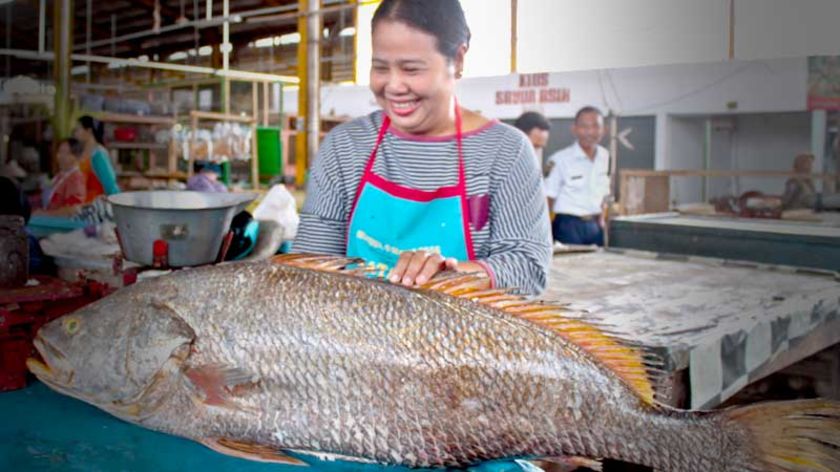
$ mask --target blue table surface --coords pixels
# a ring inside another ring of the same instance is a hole
[[[0,471],[171,471],[304,472],[309,470],[382,472],[391,471],[405,471],[410,469],[348,462],[324,462],[308,456],[301,456],[311,467],[299,467],[250,461],[219,454],[193,441],[152,431],[120,420],[88,404],[54,392],[38,381],[24,389],[0,394]]]
[[[56,393],[38,381],[23,389],[0,394],[0,471],[100,471],[104,472],[141,471],[163,472],[168,471],[306,472],[311,470],[338,472],[419,472],[419,469],[341,461],[320,461],[310,456],[297,456],[308,463],[311,467],[300,467],[243,460],[217,453],[194,441],[153,431],[125,422],[81,401]],[[532,467],[511,461],[500,460],[489,462],[468,470],[480,472],[503,472],[527,470]]]

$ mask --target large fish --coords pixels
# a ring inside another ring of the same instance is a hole
[[[305,464],[288,452],[335,454],[342,457],[415,467],[461,467],[494,458],[550,458],[562,455],[617,459],[672,471],[840,471],[840,404],[815,400],[763,404],[713,412],[680,412],[656,403],[646,354],[588,324],[563,315],[562,307],[534,303],[500,291],[480,290],[472,276],[449,276],[410,290],[341,269],[351,261],[335,258],[294,256],[271,262],[228,264],[189,270],[137,284],[42,327],[35,341],[40,357],[29,360],[29,369],[53,389],[92,404],[123,419],[156,430],[193,439],[221,452],[261,460]]]

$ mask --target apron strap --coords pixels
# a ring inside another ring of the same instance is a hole
[[[386,133],[390,126],[391,121],[387,114],[383,112],[383,122],[380,127],[376,142],[366,165],[365,169],[365,173],[368,173],[372,171],[377,153]]]
[[[475,260],[475,255],[469,219],[469,207],[467,199],[467,194],[465,168],[463,153],[463,143],[462,120],[461,109],[456,97],[455,102],[455,113],[456,141],[458,157],[458,185],[461,201],[464,234],[466,247],[468,256],[468,260]]]
[[[456,142],[458,158],[458,177],[459,181],[458,185],[462,188],[464,196],[466,196],[466,182],[464,161],[463,154],[463,145],[462,141],[463,137],[462,128],[462,121],[461,110],[456,98],[455,101],[455,116],[456,138]]]

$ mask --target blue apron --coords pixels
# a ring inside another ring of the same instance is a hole
[[[373,172],[377,152],[390,125],[390,119],[385,115],[373,150],[368,160],[357,190],[350,216],[346,254],[350,257],[358,257],[366,261],[369,267],[379,270],[379,275],[384,276],[395,266],[402,252],[421,250],[462,261],[474,259],[467,198],[462,143],[461,111],[456,103],[455,112],[456,136],[458,156],[458,181],[456,185],[428,191],[407,187],[387,180]]]

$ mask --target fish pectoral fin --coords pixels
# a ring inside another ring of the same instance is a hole
[[[333,453],[307,450],[291,449],[291,451],[295,453],[314,457],[315,458],[322,462],[330,462],[341,461],[368,464],[377,464],[377,461],[365,458],[344,455]]]
[[[205,446],[217,452],[228,455],[244,459],[298,466],[309,466],[306,462],[300,460],[289,456],[282,450],[277,449],[271,446],[253,443],[226,438],[218,438],[216,439],[208,439],[200,441]]]
[[[573,471],[583,467],[589,470],[599,472],[603,470],[603,465],[601,461],[584,457],[574,456],[554,456],[552,457],[542,457],[538,459],[534,459],[533,462],[543,469],[550,472],[567,471]],[[543,463],[551,464],[558,467],[552,467]]]
[[[238,407],[232,398],[244,395],[251,389],[255,388],[260,379],[258,375],[238,367],[222,365],[204,365],[186,369],[184,373],[193,391],[200,395],[202,403],[214,406]]]

